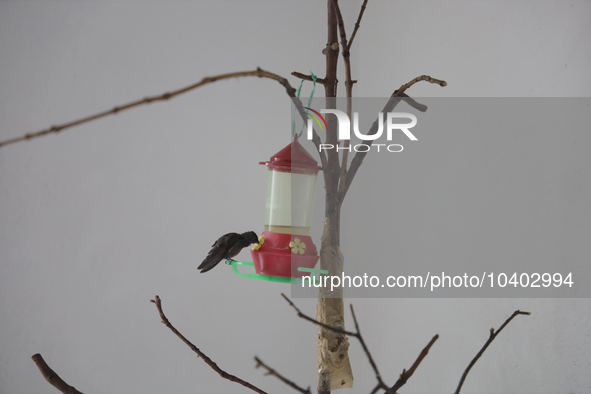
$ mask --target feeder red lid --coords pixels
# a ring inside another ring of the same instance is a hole
[[[302,169],[317,172],[323,168],[318,166],[316,161],[298,141],[298,135],[296,134],[292,142],[270,158],[270,160],[266,162],[261,162],[258,164],[266,165],[271,168],[276,168],[279,170],[290,171],[291,168],[296,169]]]

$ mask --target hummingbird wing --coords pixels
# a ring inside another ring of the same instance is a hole
[[[212,246],[212,248],[206,257],[203,261],[197,268],[203,273],[208,271],[215,267],[221,260],[228,257],[228,253],[236,243],[239,235],[235,233],[228,233],[219,238]]]

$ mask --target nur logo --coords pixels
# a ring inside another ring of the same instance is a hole
[[[306,113],[311,117],[307,119],[307,140],[312,140],[314,120],[321,129],[328,130],[326,121],[322,114],[332,114],[337,117],[338,125],[338,140],[351,140],[351,123],[349,118],[345,112],[334,109],[321,109],[320,112],[307,107],[303,107],[310,112]],[[415,115],[409,113],[397,112],[391,112],[386,114],[385,126],[387,140],[391,142],[395,130],[401,131],[412,141],[417,141],[417,139],[410,131],[417,123],[417,119]],[[372,142],[371,145],[364,143],[346,147],[337,145],[336,147],[331,144],[320,144],[319,151],[332,149],[341,150],[345,150],[359,152],[368,152],[372,147],[376,147],[379,153],[381,147],[385,147],[390,152],[402,152],[403,146],[399,144],[377,144]],[[367,135],[362,134],[359,130],[359,116],[358,112],[353,112],[353,132],[356,137],[365,142],[374,141],[381,137],[384,131],[384,117],[382,111],[378,115],[378,129],[375,134]],[[395,123],[395,120],[403,118],[410,120],[410,123]]]

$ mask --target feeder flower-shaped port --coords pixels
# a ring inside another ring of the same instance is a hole
[[[293,241],[289,243],[289,247],[292,248],[292,253],[297,254],[303,254],[305,253],[306,245],[303,241],[302,243],[299,238],[295,238],[294,241]]]
[[[252,248],[252,250],[257,250],[261,248],[263,246],[264,242],[264,237],[262,234],[258,239],[258,243],[255,243]]]

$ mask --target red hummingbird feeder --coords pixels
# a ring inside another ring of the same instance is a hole
[[[269,161],[259,163],[268,167],[265,225],[260,241],[251,252],[253,259],[256,274],[287,277],[301,277],[307,273],[297,270],[301,267],[308,268],[314,268],[319,258],[318,253],[310,235],[310,228],[313,211],[314,198],[318,171],[322,169],[313,158],[299,142],[296,134],[293,141],[287,146],[271,157]]]
[[[290,282],[292,278],[300,278],[309,274],[319,260],[318,251],[310,236],[310,229],[318,171],[322,169],[308,152],[299,142],[296,134],[293,141],[274,155],[268,161],[258,163],[268,167],[265,224],[258,243],[253,246],[251,252],[253,263],[241,263],[237,265],[254,265],[256,275],[239,273],[235,265],[233,270],[241,276],[279,282]]]

